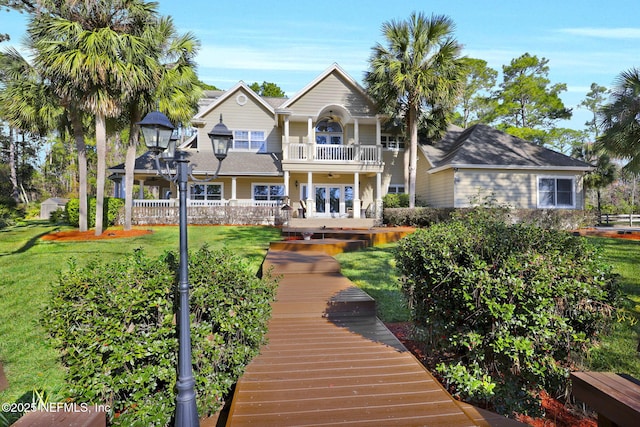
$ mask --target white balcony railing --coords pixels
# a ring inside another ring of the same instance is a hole
[[[334,145],[330,144],[314,145],[310,145],[302,143],[292,143],[288,145],[287,155],[288,153],[288,160],[304,161],[308,161],[312,160],[348,163],[349,162],[382,163],[382,150],[380,146],[374,145],[363,145],[359,144],[349,145]]]

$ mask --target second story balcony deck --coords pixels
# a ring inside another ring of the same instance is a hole
[[[354,144],[348,145],[326,144],[289,143],[283,151],[284,161],[314,161],[339,164],[352,164],[377,165],[382,165],[382,147],[378,145],[370,145]]]

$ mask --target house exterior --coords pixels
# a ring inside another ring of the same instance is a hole
[[[227,91],[210,91],[200,105],[200,110],[192,121],[194,132],[179,147],[187,152],[196,179],[211,175],[218,167],[207,134],[221,119],[233,133],[233,144],[226,159],[222,162],[217,179],[208,183],[193,182],[190,188],[189,205],[203,208],[228,207],[271,209],[271,215],[277,216],[282,205],[290,206],[292,221],[330,220],[335,219],[370,220],[372,226],[382,215],[382,197],[390,192],[403,193],[408,187],[405,173],[408,151],[401,136],[383,131],[386,118],[379,114],[373,101],[359,84],[338,65],[334,64],[291,98],[261,98],[242,81]],[[583,205],[582,176],[591,166],[552,151],[523,141],[486,126],[475,126],[467,130],[452,127],[443,140],[420,147],[416,188],[417,198],[434,207],[461,207],[470,205],[470,197],[485,191],[494,193],[498,200],[516,207],[581,209]],[[150,153],[136,159],[135,179],[140,185],[140,198],[134,201],[134,207],[162,208],[175,204],[176,191],[157,174]],[[124,168],[121,164],[109,170],[116,184],[116,196],[123,196],[121,184]],[[141,200],[144,187],[157,187],[158,200]]]

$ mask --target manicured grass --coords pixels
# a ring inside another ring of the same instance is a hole
[[[359,287],[376,300],[378,316],[383,322],[402,322],[410,320],[410,313],[399,286],[399,278],[393,254],[395,244],[388,244],[366,249],[362,251],[337,254],[336,259],[341,263],[341,272]]]
[[[601,345],[585,356],[586,369],[624,373],[640,378],[640,354],[636,351],[640,335],[640,323],[635,323],[634,319],[640,319],[640,241],[603,238],[590,238],[604,249],[603,255],[619,275],[626,302],[624,318],[620,317],[610,332],[602,336]],[[393,256],[394,244],[384,246],[371,248],[360,252],[340,254],[336,256],[342,266],[342,273],[374,298],[378,306],[378,316],[385,322],[409,321],[410,315],[401,292]]]
[[[629,374],[640,379],[640,355],[637,351],[640,337],[640,323],[637,323],[640,318],[640,241],[603,238],[592,238],[594,242],[603,248],[603,254],[606,260],[614,266],[615,270],[620,276],[620,281],[625,298],[625,314],[620,316],[612,331],[603,337],[601,345],[597,348],[591,351],[586,359],[589,369],[599,371],[609,371]]]
[[[43,241],[40,237],[56,229],[64,230],[64,227],[54,227],[45,222],[30,222],[25,225],[0,230],[0,359],[3,363],[10,385],[9,389],[0,393],[0,402],[10,402],[26,392],[42,388],[54,396],[63,384],[64,371],[57,361],[56,352],[50,347],[45,333],[39,323],[40,314],[48,299],[50,286],[57,278],[58,272],[65,269],[69,260],[74,257],[81,266],[92,260],[109,261],[128,254],[141,247],[149,257],[159,256],[167,250],[178,252],[179,232],[176,226],[149,227],[154,233],[138,237],[78,242]],[[196,250],[206,243],[212,248],[225,246],[242,257],[257,272],[271,240],[280,240],[280,229],[263,227],[191,226],[189,230],[189,249]]]

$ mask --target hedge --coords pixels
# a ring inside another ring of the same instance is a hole
[[[178,262],[175,254],[170,252],[156,259],[148,258],[139,250],[134,254],[110,263],[94,262],[81,268],[72,260],[68,270],[61,273],[53,287],[51,301],[44,313],[42,321],[60,352],[62,361],[68,370],[66,395],[74,402],[109,405],[112,409],[109,420],[115,425],[171,426],[174,411],[177,356],[176,320],[175,316]],[[262,279],[257,278],[244,261],[227,250],[210,251],[206,246],[190,255],[192,357],[199,414],[204,417],[218,410],[234,384],[263,342],[276,283],[268,274]]]
[[[124,206],[124,199],[116,198],[104,197],[103,213],[104,223],[106,227],[115,225],[119,215]],[[68,201],[65,207],[65,213],[68,224],[77,227],[79,226],[79,199],[75,198]],[[88,228],[92,228],[95,227],[95,220],[96,198],[89,198],[88,201],[88,219],[87,217]]]

